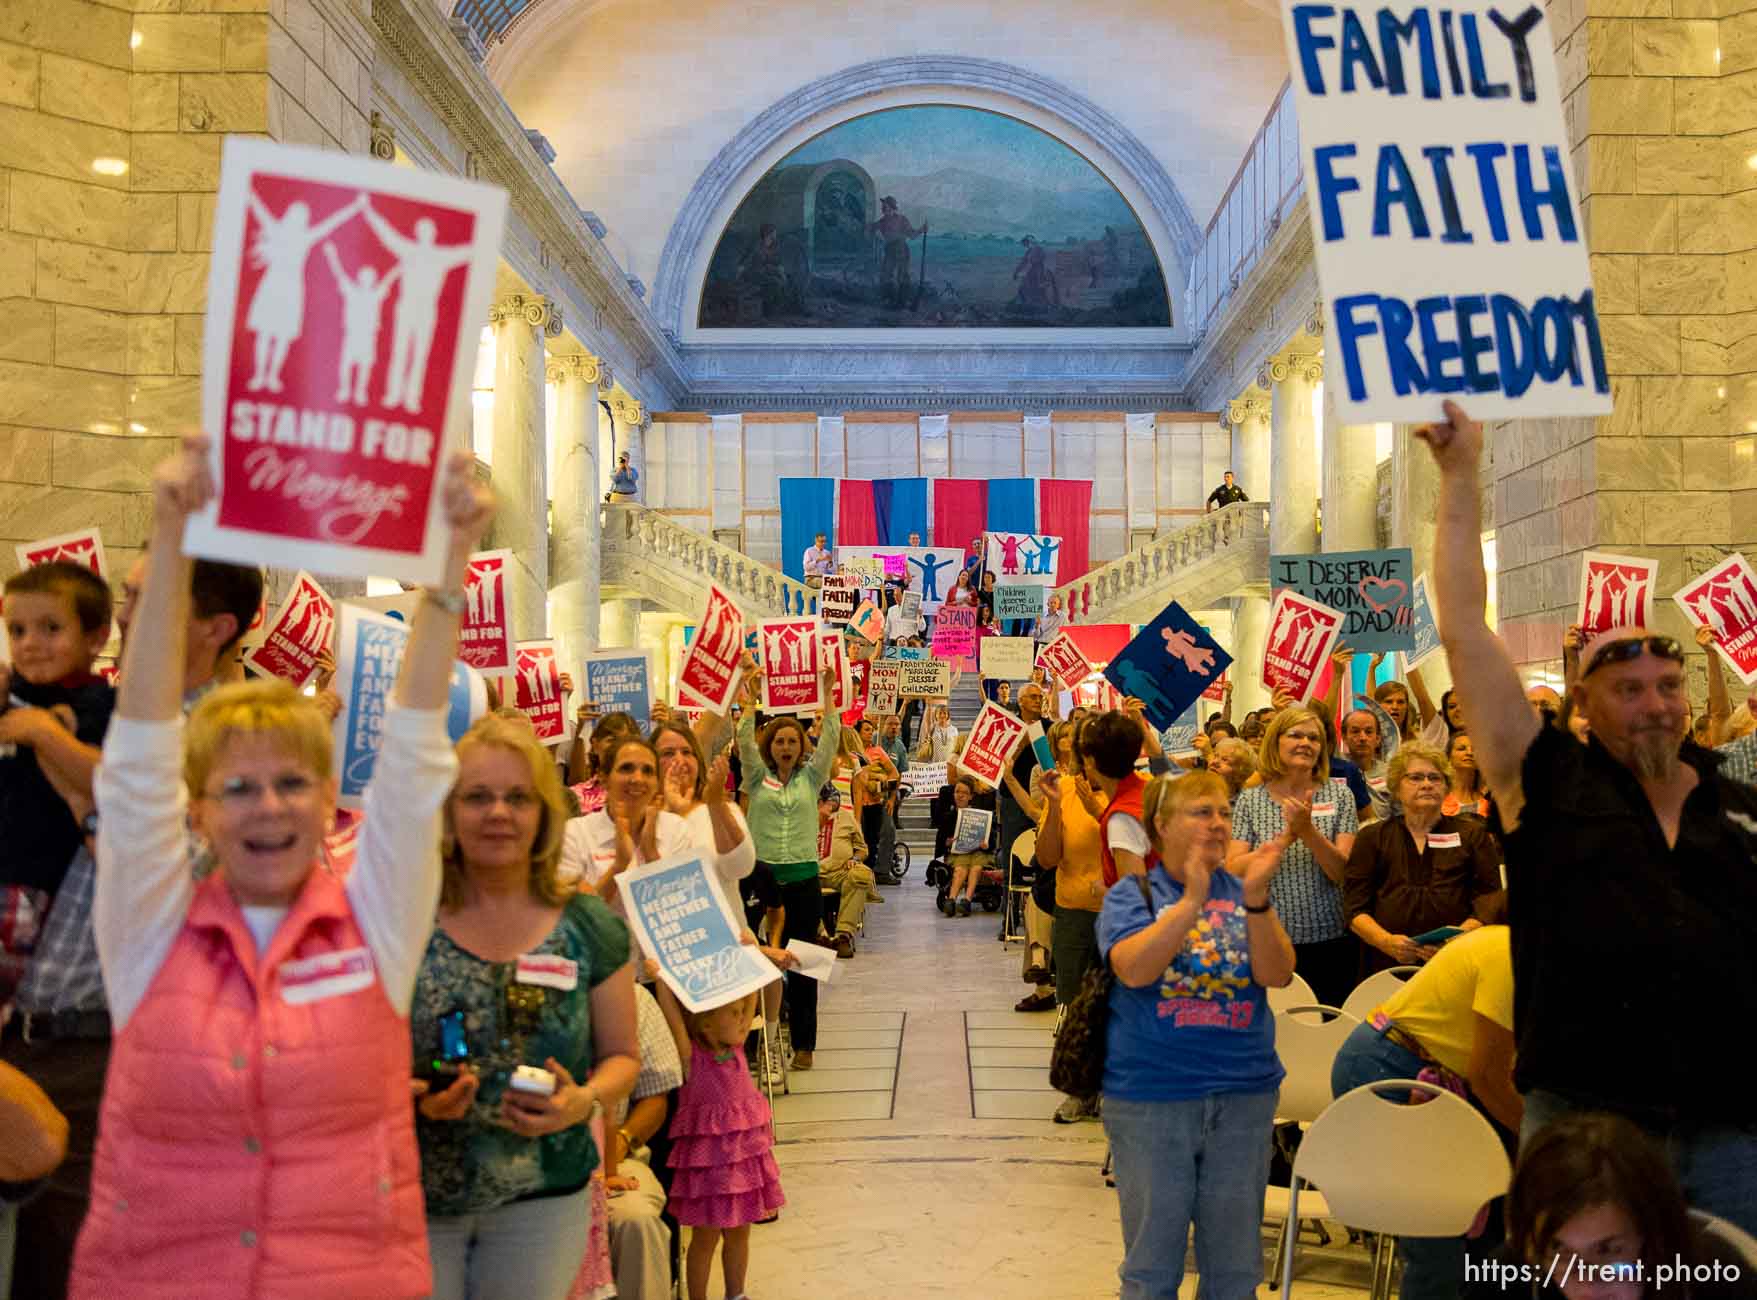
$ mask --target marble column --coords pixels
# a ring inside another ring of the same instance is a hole
[[[1377,544],[1376,527],[1378,499],[1375,425],[1367,424],[1344,426],[1337,420],[1332,394],[1327,386],[1324,400],[1322,548],[1326,553],[1375,549]]]
[[[1270,549],[1272,554],[1310,553],[1317,550],[1316,509],[1318,492],[1313,403],[1314,386],[1322,377],[1322,362],[1313,355],[1285,354],[1266,364],[1258,376],[1258,385],[1271,390]]]
[[[633,649],[639,647],[641,601],[637,598],[620,598],[601,602],[598,646],[603,649],[622,648]]]
[[[1431,573],[1439,493],[1439,474],[1432,455],[1413,435],[1415,425],[1397,424],[1393,430],[1391,458],[1391,545],[1412,549],[1414,573]]]
[[[1227,415],[1231,427],[1232,443],[1231,463],[1237,483],[1252,501],[1271,500],[1270,443],[1270,404],[1268,394],[1254,387],[1228,405]]]
[[[546,600],[548,581],[548,514],[546,485],[545,336],[560,334],[560,313],[546,298],[514,294],[495,304],[489,315],[496,333],[492,455],[492,479],[499,503],[492,539],[495,545],[513,550],[509,599],[515,639],[542,638],[547,630]]]
[[[624,442],[617,449],[618,454],[625,452],[629,454],[631,466],[638,472],[639,498],[642,504],[652,504],[651,489],[645,452],[645,434],[651,425],[651,419],[640,401],[624,397],[613,400],[612,407]],[[707,467],[695,467],[698,472],[706,473]]]
[[[613,393],[615,378],[607,361],[600,356],[598,360],[598,377],[596,383],[596,396],[598,400],[598,454],[599,494],[601,498],[611,491],[611,478],[616,464],[617,442],[617,423],[614,417],[615,399]]]
[[[1269,694],[1262,685],[1261,672],[1268,625],[1270,602],[1267,597],[1247,595],[1234,598],[1232,643],[1229,648],[1234,657],[1231,679],[1234,684],[1233,719],[1236,725],[1250,710],[1268,705]]]
[[[553,356],[546,372],[555,389],[557,405],[555,424],[555,480],[552,486],[554,542],[554,569],[550,594],[554,616],[552,631],[575,657],[597,649],[599,635],[600,504],[598,452],[599,410],[597,399],[598,363],[590,354]]]

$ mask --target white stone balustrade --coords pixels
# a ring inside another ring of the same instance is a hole
[[[720,586],[740,607],[748,619],[816,611],[817,593],[773,568],[645,507],[627,503],[607,503],[602,506],[602,569],[599,582],[607,600],[613,595],[638,596],[665,608],[697,615],[705,606],[710,585]]]
[[[1268,564],[1269,502],[1252,501],[1234,504],[1207,515],[1056,589],[1071,622],[1148,622],[1174,598],[1191,610],[1212,607],[1228,596],[1264,590]]]

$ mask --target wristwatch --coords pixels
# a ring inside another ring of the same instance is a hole
[[[1272,901],[1265,901],[1261,906],[1253,906],[1246,902],[1243,904],[1245,912],[1253,914],[1260,914],[1269,912],[1273,906]]]
[[[464,612],[467,604],[465,591],[461,588],[442,590],[430,587],[423,587],[424,598],[454,616],[461,616]]]

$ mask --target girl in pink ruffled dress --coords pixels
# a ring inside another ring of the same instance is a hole
[[[715,1251],[724,1242],[723,1267],[726,1300],[747,1300],[744,1289],[749,1257],[750,1225],[776,1212],[785,1203],[773,1154],[772,1115],[749,1071],[744,1049],[760,996],[754,993],[703,1013],[685,1012],[663,980],[654,985],[684,1064],[685,1078],[670,1125],[672,1183],[667,1207],[679,1223],[691,1229],[686,1266],[688,1300],[706,1300]]]

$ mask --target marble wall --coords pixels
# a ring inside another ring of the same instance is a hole
[[[0,332],[0,566],[13,567],[11,543],[95,524],[102,529],[116,575],[124,571],[145,536],[149,473],[178,431],[198,426],[201,340],[214,198],[225,134],[246,133],[329,148],[365,149],[372,46],[363,0],[0,0],[0,295],[8,326]]]

